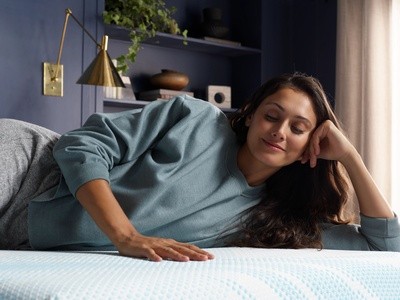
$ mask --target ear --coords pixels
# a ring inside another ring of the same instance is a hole
[[[252,115],[250,115],[246,117],[245,124],[248,128],[249,127],[251,123],[252,119]]]

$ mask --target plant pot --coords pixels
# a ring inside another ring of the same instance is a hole
[[[177,90],[177,91],[181,90],[187,86],[189,82],[189,78],[186,74],[175,71],[174,70],[162,69],[161,72],[150,77],[150,84],[156,88],[168,89],[173,90]]]

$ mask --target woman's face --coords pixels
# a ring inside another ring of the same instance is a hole
[[[290,164],[299,159],[305,150],[312,133],[316,125],[317,119],[312,103],[307,94],[290,88],[283,88],[264,99],[253,115],[246,119],[246,124],[249,128],[247,138],[245,145],[247,149],[247,159],[260,167],[266,167],[271,169],[277,169]]]

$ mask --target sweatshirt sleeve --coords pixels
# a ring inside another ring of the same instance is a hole
[[[360,225],[342,225],[324,224],[323,227],[322,237],[323,247],[327,249],[356,250],[387,251],[391,251],[400,252],[400,227],[397,215],[393,218],[374,218],[361,215]]]
[[[147,105],[141,110],[133,110],[120,113],[104,114],[95,114],[89,117],[85,124],[80,128],[64,134],[55,146],[53,154],[61,170],[70,191],[74,196],[79,187],[90,180],[99,179],[109,180],[109,172],[115,165],[119,165],[136,160],[142,154],[150,148],[173,126],[191,115],[200,113],[207,108],[204,101],[182,97],[178,97],[173,100],[167,101],[158,100]]]

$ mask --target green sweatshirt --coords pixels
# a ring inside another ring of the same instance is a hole
[[[225,115],[217,108],[207,102],[188,97],[178,97],[172,100],[152,102],[142,110],[134,110],[111,114],[93,114],[81,128],[70,132],[62,136],[54,149],[54,156],[62,171],[63,177],[58,187],[48,191],[31,201],[29,208],[29,236],[32,247],[38,249],[111,250],[115,249],[108,238],[102,233],[74,196],[80,186],[93,179],[104,179],[109,182],[112,190],[122,208],[137,230],[144,235],[170,238],[204,247],[221,246],[235,234],[238,216],[259,202],[263,186],[250,187],[237,165],[237,152],[239,147],[234,134]],[[372,219],[371,237],[367,226],[362,231],[353,226],[326,227],[323,242],[331,248],[371,249],[378,248],[383,250],[400,249],[399,225],[397,219]],[[385,224],[385,233],[375,235],[376,223]],[[340,232],[353,232],[344,239]],[[388,248],[387,239],[392,241]],[[353,235],[357,237],[355,244]]]

